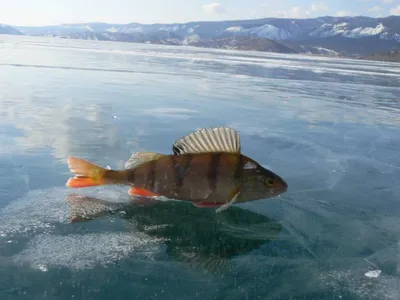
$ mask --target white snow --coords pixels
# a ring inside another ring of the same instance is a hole
[[[400,34],[396,33],[389,34],[388,32],[383,32],[385,33],[380,34],[380,38],[383,39],[388,40],[392,40],[392,39],[400,43]]]
[[[167,26],[161,26],[159,29],[159,30],[171,32],[172,31],[177,31],[181,29],[181,26],[177,25],[171,26],[165,25]]]
[[[344,23],[346,22],[343,23],[335,24],[332,29],[333,29],[333,31],[338,33],[345,32],[348,26],[348,23]]]
[[[225,31],[239,33],[246,33],[259,37],[275,39],[286,39],[290,37],[291,35],[289,32],[284,29],[279,28],[270,24],[264,24],[264,25],[247,29],[240,26],[237,26],[226,28]]]
[[[102,33],[101,35],[106,38],[110,40],[115,41],[116,40],[114,36],[110,34],[106,33]]]
[[[183,45],[187,45],[193,42],[197,42],[200,41],[200,37],[198,35],[194,34],[194,35],[189,36],[185,38],[182,42]]]
[[[112,27],[108,29],[105,31],[113,33],[118,32],[118,29],[114,28],[116,27]]]
[[[258,27],[253,28],[249,30],[249,33],[253,34],[257,34],[259,37],[284,39],[288,38],[291,36],[289,32],[283,29],[274,26],[269,24],[265,24],[265,25]]]
[[[238,26],[233,26],[235,27],[230,27],[225,30],[225,31],[232,32],[239,32],[244,31],[246,30],[242,28],[244,27]]]
[[[324,24],[309,34],[310,36],[321,37],[328,37],[337,35],[341,35],[345,37],[354,38],[370,36],[382,35],[387,34],[386,32],[387,28],[380,22],[376,27],[358,27],[353,29],[349,29],[349,24],[344,22],[345,23],[331,24]]]
[[[325,23],[315,30],[309,34],[310,36],[323,37],[335,36],[336,35],[343,34],[347,29],[348,24],[346,23],[339,23],[334,25],[332,24]]]
[[[143,30],[142,26],[138,26],[138,27],[129,28],[128,26],[128,28],[124,27],[121,31],[123,33],[139,33],[143,32]]]
[[[392,34],[393,38],[398,42],[400,43],[400,34],[394,33],[396,34]]]
[[[359,27],[349,31],[345,32],[343,35],[347,37],[354,37],[373,36],[378,35],[384,32],[386,28],[384,27],[382,23],[379,23],[375,28],[371,27],[364,27],[366,28]]]
[[[320,52],[321,53],[330,53],[328,54],[338,56],[339,54],[339,53],[333,50],[326,48],[320,47],[316,47]]]

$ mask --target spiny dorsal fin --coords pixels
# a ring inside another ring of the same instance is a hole
[[[241,149],[240,141],[240,137],[236,130],[226,127],[219,127],[215,128],[210,128],[200,129],[185,136],[180,139],[173,144],[173,150],[174,154],[200,153],[217,152],[240,153]]]
[[[126,161],[125,165],[125,169],[130,169],[135,168],[142,164],[159,158],[165,155],[166,154],[162,154],[151,152],[135,152],[137,153],[133,153],[131,157]]]

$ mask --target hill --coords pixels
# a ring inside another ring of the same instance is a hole
[[[318,18],[302,19],[270,18],[247,20],[242,20],[207,22],[193,22],[178,24],[142,24],[136,23],[122,24],[93,23],[65,24],[54,26],[30,27],[0,27],[0,33],[69,38],[95,40],[147,43],[174,45],[190,45],[202,47],[229,48],[246,50],[269,51],[284,53],[302,53],[357,57],[386,52],[400,47],[400,16],[391,16],[384,18],[373,18],[361,16],[355,17],[338,17],[327,16]]]

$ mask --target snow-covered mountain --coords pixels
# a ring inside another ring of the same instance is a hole
[[[288,47],[298,52],[302,52],[351,55],[355,56],[364,55],[400,48],[400,16],[392,16],[384,18],[356,17],[333,17],[327,16],[317,18],[305,19],[267,18],[263,19],[210,22],[193,22],[182,24],[141,24],[137,23],[123,24],[92,23],[70,24],[65,24],[57,26],[31,27],[15,27],[16,31],[29,35],[117,41],[159,43],[177,45],[219,45],[233,42],[228,38],[240,37],[241,48],[249,48],[242,43],[249,43],[254,45],[255,39],[265,39],[272,40],[283,45],[282,47],[273,47],[277,52]]]
[[[261,38],[242,36],[235,36],[231,37],[217,39],[213,39],[209,41],[202,41],[192,42],[191,45],[200,47],[215,48],[228,49],[243,50],[264,51],[268,52],[289,53],[297,53],[299,52],[289,47],[271,39]]]
[[[20,31],[10,26],[4,24],[0,24],[0,34],[4,34],[21,35],[22,33]]]
[[[340,36],[348,38],[359,38],[375,36],[386,40],[394,40],[400,42],[400,17],[398,17],[398,22],[397,26],[393,26],[396,17],[388,17],[390,18],[374,19],[361,19],[348,18],[332,23],[325,23],[311,31],[307,33],[307,36],[312,37],[325,38],[335,36]]]

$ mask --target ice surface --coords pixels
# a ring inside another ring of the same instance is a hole
[[[91,232],[76,234],[72,232],[67,235],[56,233],[61,226],[73,226],[70,222],[73,211],[67,201],[72,192],[64,188],[51,188],[49,189],[29,191],[26,195],[3,208],[0,213],[0,249],[2,243],[18,243],[21,236],[26,236],[29,240],[28,246],[11,258],[17,263],[23,263],[41,270],[46,270],[50,267],[59,266],[76,269],[92,268],[96,265],[110,263],[131,255],[136,258],[143,257],[150,259],[155,254],[162,251],[162,240],[151,238],[145,234],[132,230],[128,232]],[[126,189],[99,189],[82,193],[87,196],[98,197],[111,204],[125,204],[132,200],[127,195]],[[104,211],[105,207],[100,207],[99,212]]]
[[[129,291],[133,281],[141,283],[143,277],[151,273],[155,280],[141,290],[165,289],[166,278],[178,278],[168,288],[171,295],[183,289],[203,286],[207,291],[203,298],[240,299],[264,298],[269,299],[395,299],[399,294],[400,267],[398,246],[400,222],[399,91],[400,65],[346,59],[263,53],[80,41],[44,40],[26,36],[22,47],[18,38],[6,37],[1,51],[0,66],[9,75],[0,80],[0,177],[1,208],[0,215],[0,262],[24,267],[13,269],[15,276],[26,266],[41,279],[53,272],[55,267],[69,268],[72,275],[87,273],[88,284],[95,286],[92,267],[106,278],[110,266],[118,270],[138,258],[144,266],[155,266],[164,272],[153,272],[151,267],[132,271],[135,275],[117,272],[118,282]],[[65,159],[69,155],[82,156],[103,166],[121,166],[136,151],[170,152],[172,142],[191,131],[204,126],[233,126],[241,135],[244,153],[283,177],[289,184],[289,190],[281,197],[237,205],[267,217],[276,216],[283,228],[272,242],[264,243],[266,233],[246,225],[254,216],[247,218],[245,226],[225,222],[225,230],[233,233],[240,240],[235,246],[244,248],[242,254],[213,260],[230,266],[225,276],[210,276],[200,284],[199,268],[192,268],[190,283],[180,269],[184,257],[203,263],[212,260],[211,251],[237,248],[221,247],[218,227],[234,206],[217,216],[213,225],[193,207],[153,210],[151,206],[143,209],[140,218],[132,218],[126,223],[128,212],[117,212],[113,208],[128,201],[127,188],[106,187],[72,191],[63,187],[69,175]],[[112,202],[110,206],[100,202],[71,208],[66,201],[71,192]],[[81,212],[86,216],[94,216],[94,220],[69,224],[71,214]],[[167,246],[174,259],[157,260]],[[157,237],[174,237],[173,243],[160,241]],[[175,222],[181,218],[187,218],[185,224]],[[20,81],[24,75],[33,81]],[[213,290],[207,287],[212,282]]]
[[[24,250],[11,258],[18,264],[25,264],[31,267],[46,271],[50,267],[63,267],[78,270],[92,268],[96,266],[107,266],[107,264],[114,263],[121,259],[131,256],[135,259],[143,258],[147,259],[151,259],[157,254],[163,252],[162,244],[156,239],[151,239],[145,234],[125,232],[115,232],[111,233],[95,233],[81,234],[55,235],[51,234],[35,236]]]

